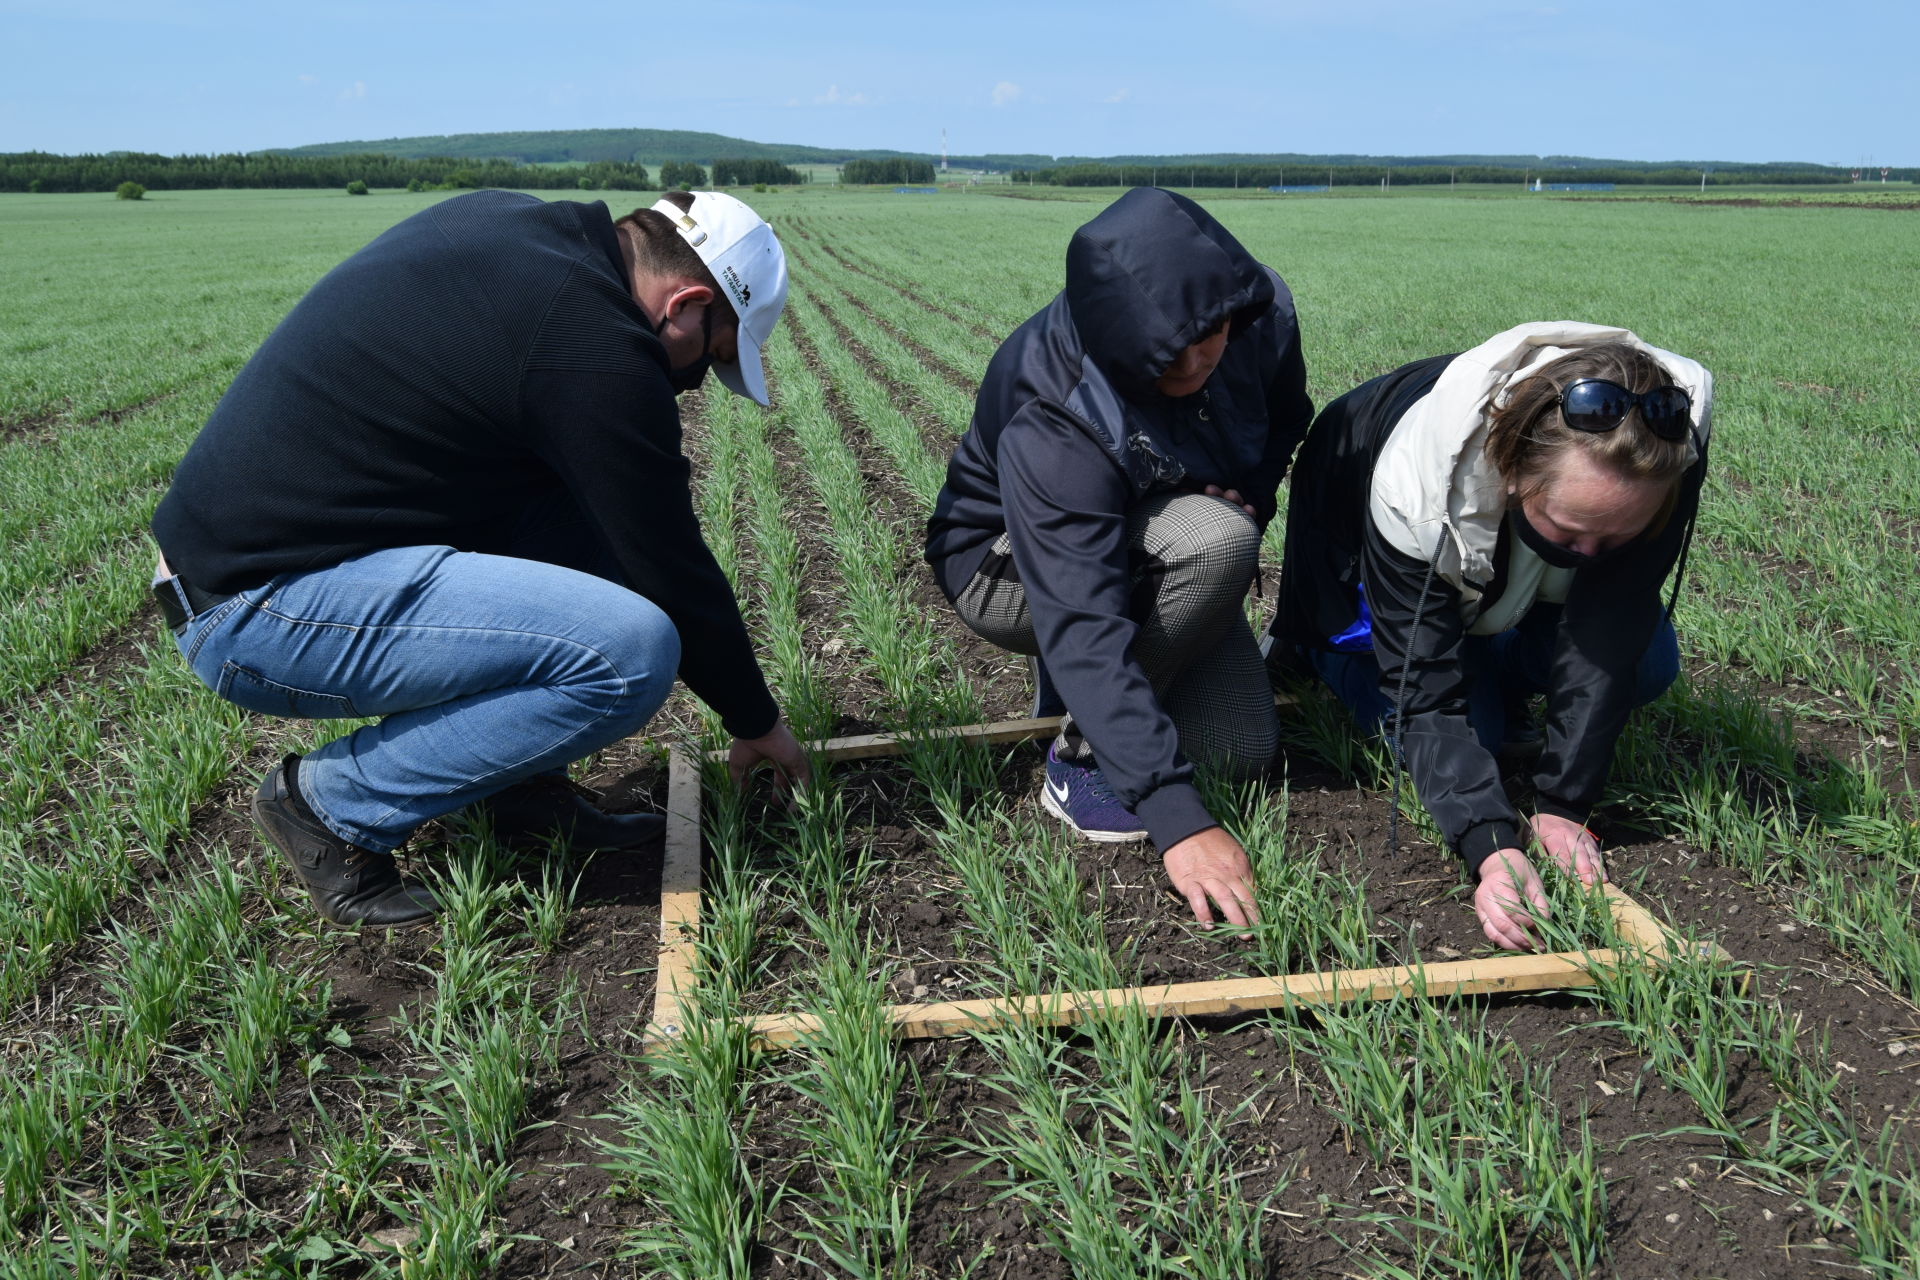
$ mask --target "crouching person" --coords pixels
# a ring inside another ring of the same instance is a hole
[[[1477,882],[1474,904],[1487,937],[1505,948],[1532,948],[1547,905],[1529,845],[1589,885],[1605,878],[1599,845],[1585,824],[1604,787],[1617,739],[1633,709],[1657,697],[1678,674],[1677,641],[1660,588],[1683,554],[1696,513],[1710,428],[1711,376],[1696,362],[1648,346],[1626,330],[1569,322],[1520,325],[1467,352],[1406,365],[1333,401],[1315,421],[1294,469],[1274,650],[1316,673],[1368,729],[1380,727],[1394,743],[1421,800]],[[1545,695],[1544,745],[1534,771],[1534,816],[1523,823],[1504,791],[1495,753],[1530,734],[1529,701]]]
[[[702,541],[692,505],[675,396],[700,384],[710,365],[732,391],[768,402],[759,353],[785,301],[785,258],[768,225],[728,195],[676,193],[614,222],[604,206],[480,191],[442,202],[397,224],[328,274],[290,313],[236,378],[182,462],[152,526],[162,554],[154,589],[180,650],[198,677],[221,696],[253,711],[297,717],[379,719],[269,772],[253,799],[253,817],[331,922],[391,926],[430,920],[438,906],[429,889],[400,877],[391,854],[420,823],[477,804],[503,836],[558,836],[580,850],[633,847],[659,834],[657,815],[607,815],[567,783],[565,765],[640,729],[664,701],[678,672],[732,732],[736,773],[764,760],[798,780],[808,767],[763,679],[728,583]]]
[[[1245,775],[1267,766],[1278,742],[1272,695],[1242,604],[1257,572],[1261,532],[1274,515],[1277,487],[1312,415],[1292,302],[1285,284],[1196,203],[1160,189],[1131,191],[1075,233],[1067,251],[1065,290],[1003,342],[990,364],[929,525],[926,554],[946,595],[969,628],[1005,649],[1037,658],[1037,676],[1069,714],[1048,755],[1043,805],[1083,837],[1099,841],[1153,840],[1173,884],[1200,921],[1253,922],[1252,873],[1244,850],[1207,812],[1191,780],[1193,759]]]

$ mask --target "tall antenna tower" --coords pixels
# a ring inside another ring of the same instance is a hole
[[[949,171],[948,154],[947,131],[943,126],[942,133],[942,155],[940,168],[943,173]]]

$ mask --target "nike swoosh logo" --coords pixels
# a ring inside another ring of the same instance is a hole
[[[1067,802],[1070,794],[1070,787],[1064,782],[1056,787],[1054,782],[1050,779],[1046,783],[1047,791],[1053,796],[1055,800],[1063,805]]]

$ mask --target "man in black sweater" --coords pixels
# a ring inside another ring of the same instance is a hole
[[[615,222],[604,207],[486,190],[444,201],[397,224],[321,279],[246,364],[187,453],[152,525],[162,553],[154,589],[184,657],[208,687],[245,708],[284,716],[379,718],[269,772],[253,800],[255,821],[301,875],[323,916],[338,923],[403,924],[431,918],[438,906],[428,889],[399,877],[391,853],[421,822],[479,803],[502,836],[557,834],[581,849],[630,847],[658,834],[658,817],[605,815],[567,783],[565,765],[644,726],[680,675],[734,736],[730,762],[736,777],[765,760],[791,782],[807,778],[807,762],[764,682],[728,582],[702,540],[692,504],[675,394],[699,386],[710,364],[730,390],[767,404],[760,354],[785,301],[786,261],[770,226],[727,195],[676,192]]]

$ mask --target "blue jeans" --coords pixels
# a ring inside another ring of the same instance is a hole
[[[421,546],[373,552],[321,570],[284,574],[191,618],[176,641],[197,677],[222,697],[255,712],[315,719],[381,717],[303,757],[297,779],[303,797],[330,831],[362,848],[389,852],[417,826],[534,775],[552,771],[639,730],[669,696],[681,652],[676,629],[656,605],[605,577],[537,560]]]
[[[1496,754],[1504,743],[1508,703],[1549,692],[1555,634],[1560,614],[1559,606],[1541,605],[1530,610],[1516,627],[1491,636],[1466,636],[1462,645],[1462,661],[1468,671],[1468,718],[1483,748]],[[1380,671],[1373,652],[1315,651],[1306,654],[1317,674],[1364,727],[1377,730],[1393,710],[1390,697],[1380,689]],[[1677,637],[1670,619],[1663,615],[1638,665],[1635,708],[1657,699],[1677,678],[1679,667]]]

